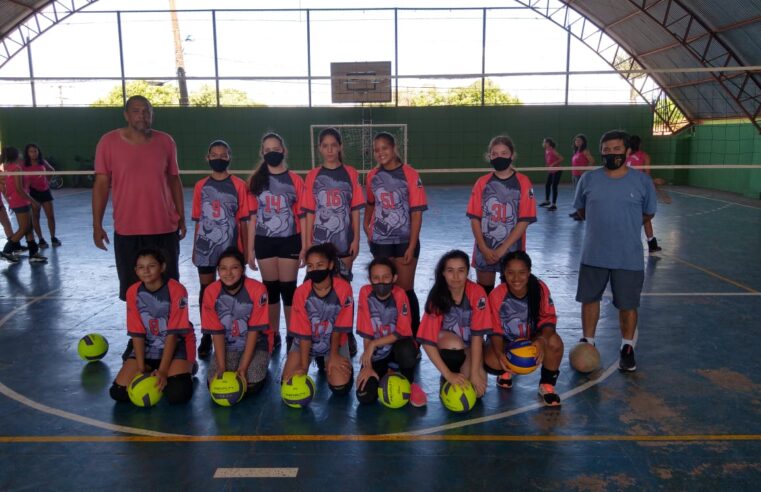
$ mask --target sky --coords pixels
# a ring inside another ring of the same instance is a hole
[[[34,76],[38,77],[77,78],[120,77],[119,48],[115,10],[121,10],[125,75],[165,82],[176,74],[170,13],[155,11],[169,9],[169,0],[101,0],[46,32],[31,44]],[[457,75],[482,72],[482,10],[400,10],[398,14],[398,74],[422,76],[398,81],[400,88],[412,91],[433,87],[441,89],[471,84],[479,78],[453,78]],[[221,77],[307,77],[307,12],[301,11],[217,12],[218,69]],[[515,9],[487,11],[485,67],[486,73],[521,73],[564,72],[566,65],[566,31],[540,16],[511,2],[481,1],[477,7],[508,6]],[[329,76],[331,62],[394,61],[393,10],[363,11],[311,11],[309,26],[312,76]],[[211,9],[295,9],[416,7],[421,8],[445,8],[469,6],[470,2],[449,0],[401,2],[378,0],[370,2],[313,0],[284,0],[277,2],[176,0],[177,9],[205,11],[178,13],[187,76],[213,78],[215,69]],[[37,105],[86,105],[105,94],[120,81],[63,80],[35,82]],[[219,86],[245,90],[251,100],[268,105],[300,106],[310,103],[307,80],[250,81],[222,80]],[[527,104],[563,104],[565,97],[565,75],[490,77],[503,89]],[[598,75],[570,75],[569,98],[571,103],[630,103],[630,87],[616,74]],[[573,38],[570,53],[570,71],[611,69],[598,55]],[[0,80],[0,106],[32,104],[29,81]],[[0,77],[29,77],[28,55],[25,49],[0,69]],[[312,81],[312,104],[318,106],[332,105],[329,80]],[[191,92],[212,80],[188,81]],[[450,79],[424,78],[436,74],[452,74]],[[152,12],[133,12],[145,8]]]

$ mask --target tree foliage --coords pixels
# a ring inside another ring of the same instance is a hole
[[[154,84],[142,80],[126,82],[126,93],[128,98],[134,95],[143,95],[155,106],[175,106],[179,105],[180,92],[178,87],[173,84]],[[263,104],[250,100],[246,91],[230,88],[220,89],[220,105],[225,106],[263,106]],[[211,85],[203,84],[198,91],[189,93],[190,106],[209,107],[216,106],[215,88]],[[106,96],[97,99],[90,105],[95,106],[123,106],[121,85],[117,85],[108,92]]]
[[[411,106],[450,106],[481,105],[481,81],[477,81],[467,86],[444,91],[436,88],[429,88],[409,95],[406,102]],[[522,104],[519,98],[510,94],[497,85],[494,81],[487,79],[484,82],[484,105],[503,105]]]

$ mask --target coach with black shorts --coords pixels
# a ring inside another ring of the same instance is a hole
[[[615,130],[606,133],[601,137],[600,148],[604,167],[587,172],[580,179],[576,189],[574,205],[581,217],[586,219],[585,232],[576,298],[582,305],[583,342],[594,343],[594,337],[600,314],[600,301],[609,281],[613,296],[613,305],[618,309],[622,340],[620,352],[619,369],[625,372],[632,372],[636,370],[634,351],[637,326],[637,312],[644,280],[644,252],[640,232],[644,221],[650,220],[656,214],[656,195],[652,180],[645,174],[624,165],[629,144],[629,134]]]
[[[109,132],[102,136],[96,148],[95,165],[95,179],[92,198],[93,218],[93,241],[98,248],[105,250],[109,240],[102,223],[110,191],[113,190],[114,249],[120,286],[119,297],[125,301],[127,288],[138,280],[134,271],[137,251],[146,248],[156,248],[165,253],[168,277],[179,280],[178,260],[181,240],[186,232],[182,183],[180,179],[175,142],[169,134],[151,129],[154,108],[144,96],[131,96],[126,103],[124,113],[127,126]]]

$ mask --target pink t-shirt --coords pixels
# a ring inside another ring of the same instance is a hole
[[[575,152],[572,157],[572,167],[581,167],[589,165],[589,160],[583,152]],[[574,169],[571,174],[574,176],[581,176],[584,172],[584,170],[578,170]]]
[[[561,160],[557,156],[554,149],[550,148],[545,150],[545,163],[548,168],[558,167]],[[552,170],[548,173],[553,174],[559,171],[556,170]]]
[[[10,208],[13,209],[21,208],[29,205],[32,203],[18,189],[16,185],[16,180],[17,176],[5,176],[5,194]],[[29,169],[17,163],[6,163],[4,167],[4,172],[19,172],[28,170]],[[27,194],[29,191],[29,176],[22,176],[22,185]]]
[[[113,206],[114,230],[121,235],[149,235],[170,233],[178,230],[179,216],[173,201],[168,178],[179,174],[174,140],[166,133],[153,130],[151,139],[148,143],[137,145],[127,142],[121,135],[121,128],[104,134],[97,145],[95,159],[95,173],[109,175],[111,182]]]
[[[650,170],[649,166],[644,168],[641,166],[644,166],[646,161],[647,154],[644,151],[640,150],[633,153],[628,156],[626,161],[626,165],[632,167],[639,168],[639,170],[649,175],[650,174]]]
[[[24,177],[28,179],[30,188],[40,192],[48,190],[49,186],[47,176],[43,175],[32,175]],[[37,164],[32,164],[27,167],[25,167],[24,171],[35,172],[42,172],[47,171],[47,169],[42,162]]]

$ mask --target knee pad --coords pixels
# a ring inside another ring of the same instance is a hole
[[[451,372],[459,373],[466,359],[465,349],[439,349],[440,356],[447,367]]]
[[[188,373],[167,377],[167,384],[164,390],[164,394],[170,404],[180,404],[189,401],[193,393],[193,385],[191,375]]]
[[[266,381],[266,377],[260,381],[253,383],[249,383],[247,386],[246,394],[249,395],[254,395],[258,393],[263,387],[264,386]]]
[[[297,281],[282,282],[281,280],[280,285],[280,293],[284,306],[292,306],[294,293],[297,287]]]
[[[393,344],[393,350],[394,358],[398,364],[400,369],[407,369],[412,368],[416,365],[417,359],[417,348],[412,338],[403,338]]]
[[[280,296],[281,290],[279,281],[273,281],[265,280],[263,282],[267,290],[268,296],[268,302],[270,305],[274,304],[278,304],[280,301]]]
[[[110,388],[109,392],[112,399],[118,402],[128,402],[129,398],[126,386],[122,386],[114,382]]]
[[[377,378],[371,376],[365,383],[363,390],[357,389],[356,396],[360,404],[370,404],[375,402],[378,398],[378,392],[379,382]]]
[[[344,396],[348,394],[353,385],[354,378],[352,373],[348,382],[342,385],[338,386],[331,385],[330,382],[328,385],[333,395]],[[377,388],[376,390],[376,397],[377,395]]]

